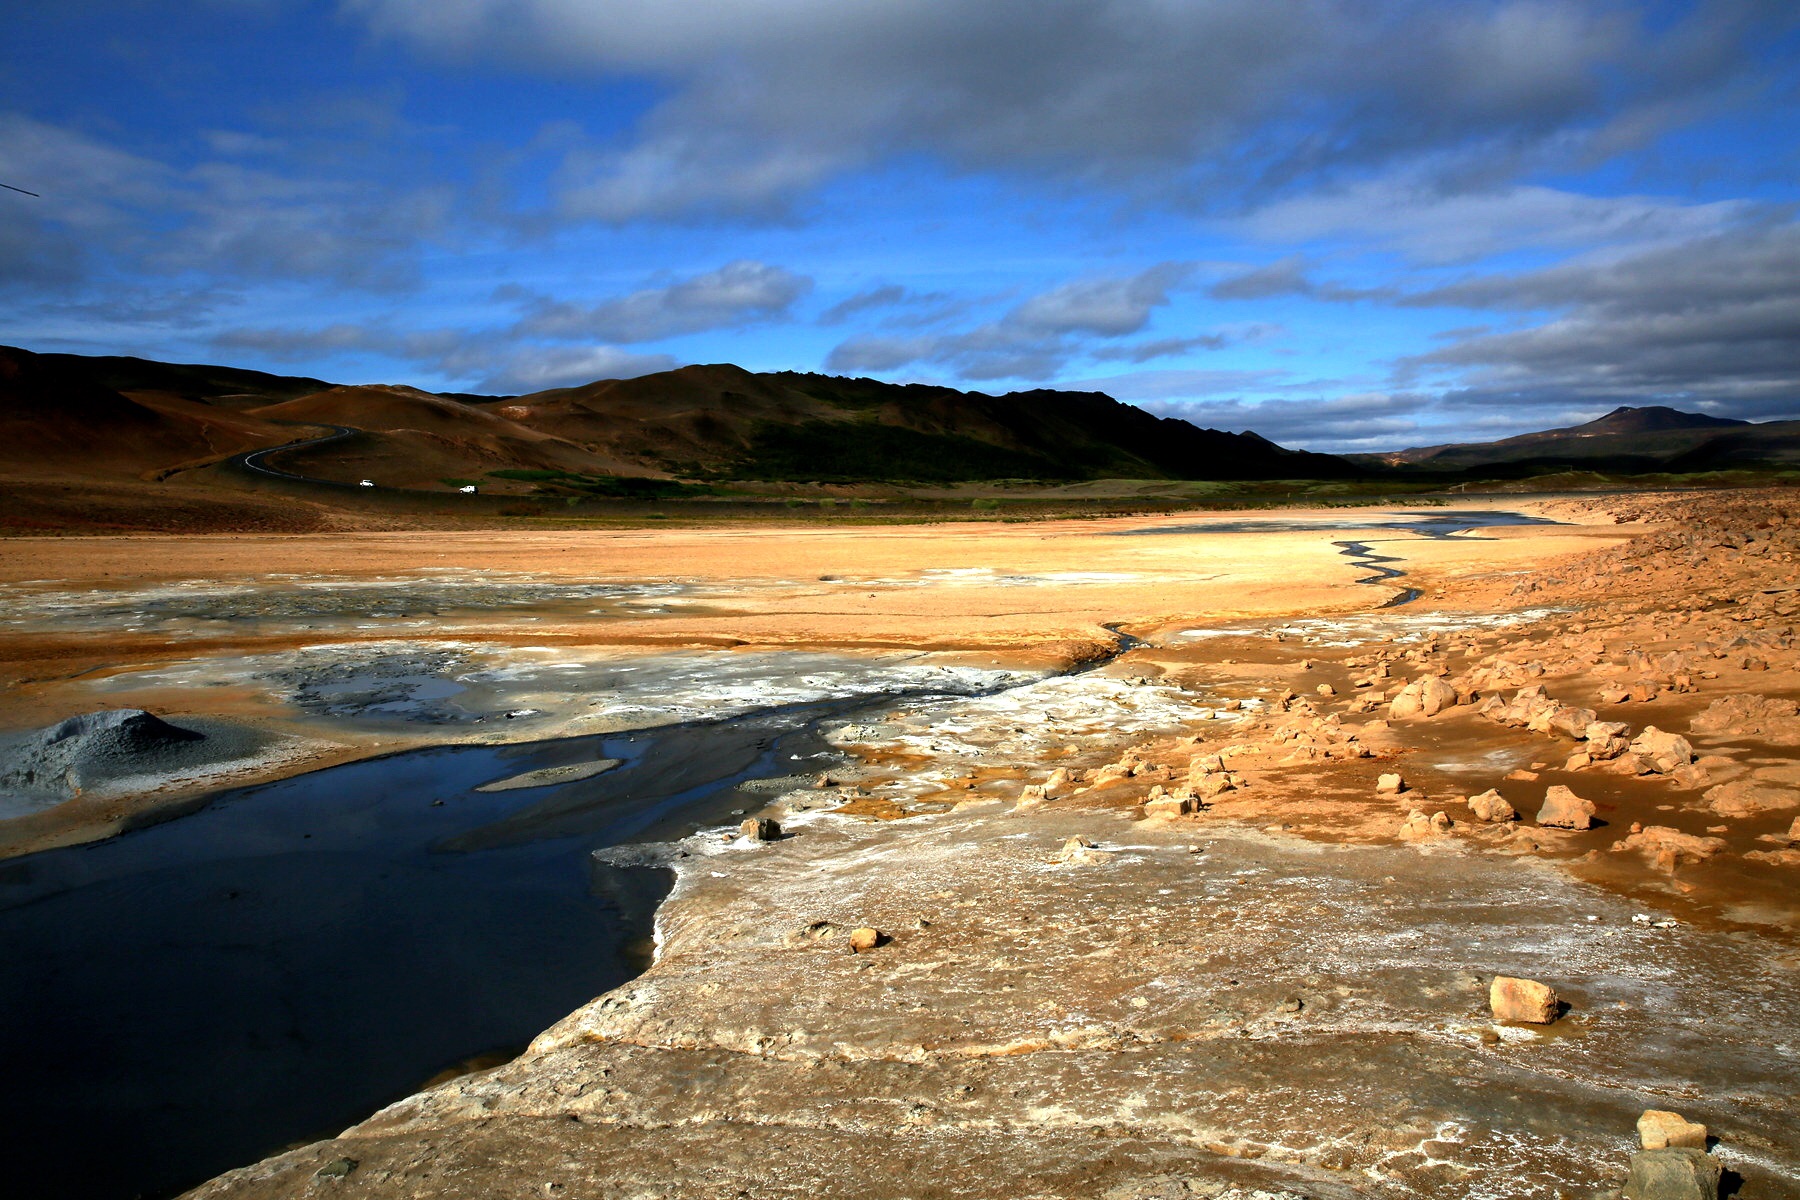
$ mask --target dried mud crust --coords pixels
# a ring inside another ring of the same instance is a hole
[[[1122,538],[1116,532],[1167,525],[1155,517],[973,527],[775,528],[765,525],[698,530],[352,533],[330,536],[0,538],[0,731],[26,733],[99,708],[138,707],[170,719],[216,718],[251,726],[293,751],[230,779],[248,784],[370,755],[451,741],[526,741],[665,722],[655,702],[608,709],[607,664],[652,657],[709,659],[708,672],[734,674],[733,659],[784,655],[797,664],[824,651],[865,659],[900,654],[1033,673],[1091,663],[1117,648],[1119,622],[1141,630],[1182,619],[1358,610],[1389,590],[1359,586],[1325,531],[1294,532],[1285,513],[1260,533]],[[133,823],[187,811],[223,779],[114,799],[92,796],[0,824],[0,857],[109,836]],[[1420,539],[1398,533],[1409,568],[1424,574],[1489,571],[1622,536],[1606,525],[1537,528],[1532,539]],[[1310,520],[1344,521],[1344,513],[1325,511]]]
[[[1765,493],[1580,502],[1637,534],[1631,542],[1528,572],[1465,573],[1435,595],[1470,609],[1162,628],[1071,696],[1056,689],[843,728],[832,740],[861,756],[860,767],[777,795],[768,810],[794,837],[757,845],[712,833],[657,852],[681,877],[658,919],[658,957],[650,972],[559,1022],[514,1063],[421,1092],[337,1137],[226,1175],[193,1193],[205,1197],[313,1196],[339,1176],[367,1196],[561,1196],[1173,1197],[1222,1195],[1535,1197],[1616,1195],[1644,1108],[1675,1109],[1710,1126],[1743,1197],[1800,1197],[1800,899],[1800,708],[1793,620],[1800,496]],[[1550,1027],[1511,1026],[1488,1016],[1485,985],[1497,973],[1548,981],[1571,1007]],[[1534,819],[1556,786],[1590,802],[1590,828],[1546,827]],[[883,944],[854,954],[847,934],[860,925],[882,930]]]

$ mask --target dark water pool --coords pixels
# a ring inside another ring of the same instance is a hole
[[[827,749],[810,730],[815,722],[867,702],[792,707],[716,723],[515,747],[446,747],[395,754],[225,794],[196,814],[101,843],[0,862],[0,1123],[12,1148],[0,1170],[0,1193],[16,1200],[163,1197],[291,1144],[334,1133],[466,1059],[515,1050],[555,1020],[643,969],[654,910],[672,881],[668,871],[601,866],[589,852],[617,842],[678,837],[755,802],[732,789],[744,779],[793,771]],[[531,770],[606,757],[624,760],[615,771],[573,784],[481,794],[476,786]]]

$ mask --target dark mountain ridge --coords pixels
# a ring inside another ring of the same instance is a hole
[[[0,467],[15,475],[166,478],[253,449],[318,437],[326,426],[351,426],[357,435],[279,455],[293,473],[343,482],[372,478],[389,487],[439,489],[481,479],[514,491],[531,484],[594,489],[609,479],[931,484],[1000,479],[1072,482],[1107,478],[1228,481],[1384,479],[1451,482],[1526,477],[1568,470],[1622,474],[1800,467],[1800,421],[1755,424],[1660,406],[1622,407],[1584,424],[1501,439],[1342,457],[1283,448],[1252,432],[1227,432],[1152,414],[1102,393],[1038,389],[1000,394],[791,371],[755,373],[730,364],[693,365],[661,373],[508,397],[431,393],[391,385],[337,386],[322,380],[205,364],[171,364],[130,357],[45,354],[0,347]]]
[[[58,463],[74,466],[88,447],[92,466],[151,477],[215,451],[297,440],[302,426],[343,425],[361,431],[355,439],[285,456],[294,471],[346,482],[373,476],[396,487],[438,486],[449,478],[508,472],[755,480],[941,482],[1010,478],[1067,481],[1106,478],[1229,480],[1346,478],[1361,472],[1338,457],[1282,448],[1254,434],[1202,429],[1179,419],[1159,417],[1100,393],[1041,389],[997,395],[932,386],[794,372],[753,373],[730,364],[695,365],[627,380],[608,380],[514,397],[487,397],[382,386],[340,387],[322,380],[201,364],[166,364],[138,358],[45,354],[0,347],[10,375],[0,380],[0,398],[16,449],[54,447]],[[0,446],[0,464],[16,457]]]
[[[1408,474],[1523,476],[1570,469],[1618,473],[1691,472],[1735,467],[1784,466],[1800,463],[1800,422],[1752,422],[1688,412],[1665,406],[1621,406],[1593,421],[1486,442],[1437,445],[1345,457],[1367,470],[1394,470]]]

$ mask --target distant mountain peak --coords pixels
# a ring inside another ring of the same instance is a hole
[[[1567,432],[1615,434],[1649,432],[1667,430],[1729,427],[1749,425],[1748,421],[1687,412],[1667,406],[1620,406],[1600,418],[1572,428]]]

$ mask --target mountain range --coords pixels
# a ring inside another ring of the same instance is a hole
[[[1800,421],[1759,423],[1687,412],[1664,406],[1620,407],[1595,420],[1579,425],[1525,434],[1488,442],[1449,444],[1346,457],[1365,469],[1405,474],[1521,477],[1564,470],[1598,471],[1615,474],[1663,472],[1676,474],[1749,467],[1800,466]]]
[[[260,458],[279,472],[352,484],[368,478],[390,488],[439,490],[474,483],[504,491],[563,490],[632,495],[632,488],[727,481],[935,484],[972,480],[1295,480],[1512,478],[1568,470],[1638,473],[1800,465],[1800,422],[1751,423],[1657,407],[1624,407],[1586,424],[1482,442],[1343,456],[1285,449],[1250,431],[1231,433],[1154,415],[1097,392],[1037,390],[1000,394],[793,372],[753,373],[729,364],[689,366],[657,374],[513,396],[432,393],[397,385],[346,385],[228,367],[0,349],[0,472],[15,478],[158,480],[219,474],[253,451],[294,444]]]

